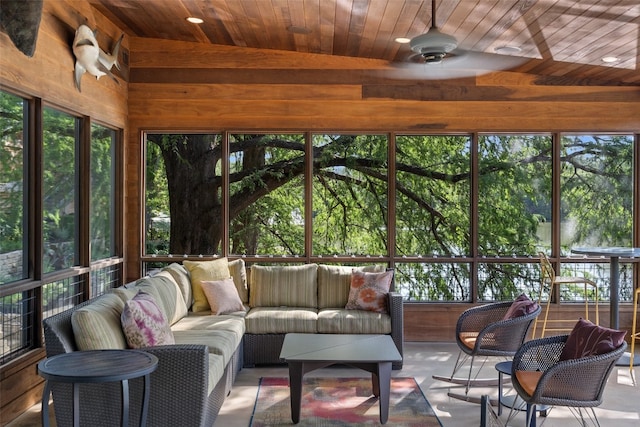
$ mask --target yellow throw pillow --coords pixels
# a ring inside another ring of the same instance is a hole
[[[210,306],[202,287],[202,281],[213,281],[231,278],[228,263],[228,259],[225,257],[217,260],[196,262],[197,261],[183,261],[183,266],[189,271],[194,301],[192,308],[192,312],[200,312],[210,310]]]

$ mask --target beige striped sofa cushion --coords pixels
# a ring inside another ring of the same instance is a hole
[[[294,333],[316,333],[317,313],[315,309],[309,308],[295,308],[285,307],[279,308],[267,307],[251,308],[245,319],[246,333],[253,334],[271,334]]]
[[[318,309],[329,308],[343,308],[347,305],[351,282],[351,275],[353,270],[372,272],[381,272],[385,271],[385,266],[377,265],[359,267],[330,265],[320,264],[318,267]]]
[[[254,265],[251,269],[251,281],[249,297],[250,307],[296,307],[317,308],[317,264],[308,264],[300,266],[264,266]]]
[[[391,334],[391,319],[389,315],[370,311],[358,310],[336,309],[325,309],[319,311],[317,325],[318,333],[364,334]]]

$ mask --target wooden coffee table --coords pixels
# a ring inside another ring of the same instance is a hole
[[[383,425],[388,421],[391,372],[393,363],[403,360],[390,335],[359,335],[337,334],[305,334],[291,333],[286,335],[280,355],[288,364],[289,370],[291,409],[292,422],[298,423],[300,419],[300,412],[302,392],[302,381],[305,374],[314,370],[336,364],[343,364],[355,367],[371,373],[373,394],[379,398],[380,416],[380,421]]]

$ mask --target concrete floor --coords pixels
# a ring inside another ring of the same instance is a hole
[[[444,427],[478,427],[480,420],[480,406],[448,397],[447,392],[464,393],[463,388],[432,379],[432,375],[450,375],[458,353],[455,343],[405,343],[404,369],[392,372],[394,376],[410,376],[415,378],[440,419]],[[603,404],[595,409],[602,427],[640,427],[640,385],[634,385],[628,367],[615,367],[611,375],[605,391]],[[247,427],[252,413],[260,377],[287,376],[287,367],[260,367],[243,369],[239,375],[232,391],[225,401],[214,427]],[[580,425],[567,408],[556,407],[551,410],[546,418],[539,418],[548,427],[567,427]],[[6,427],[40,426],[40,406],[35,406]],[[344,367],[334,367],[311,372],[307,376],[366,376],[366,372]],[[481,378],[497,378],[494,364],[502,359],[490,359],[484,366]],[[468,395],[477,396],[485,394],[497,397],[497,387],[473,388]],[[525,415],[521,413],[508,424],[514,427],[525,426]],[[505,394],[511,394],[510,386],[507,382],[505,386]],[[506,409],[500,419],[505,420],[510,410]],[[640,377],[640,366],[636,370],[636,375]]]

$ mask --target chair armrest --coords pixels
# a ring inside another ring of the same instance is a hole
[[[508,319],[501,319],[484,327],[479,333],[476,342],[476,348],[482,348],[485,350],[489,350],[493,349],[500,352],[505,355],[509,353],[514,354],[521,346],[524,342],[532,324],[541,311],[539,305],[534,312],[524,315]]]
[[[502,303],[497,303],[487,304],[470,308],[463,312],[458,319],[456,326],[456,335],[458,335],[462,332],[479,332],[488,325],[502,320],[512,303],[510,302],[504,302]]]
[[[557,363],[566,343],[568,335],[557,335],[529,341],[523,344],[514,356],[512,364],[512,373],[518,370],[533,371],[546,371]]]

